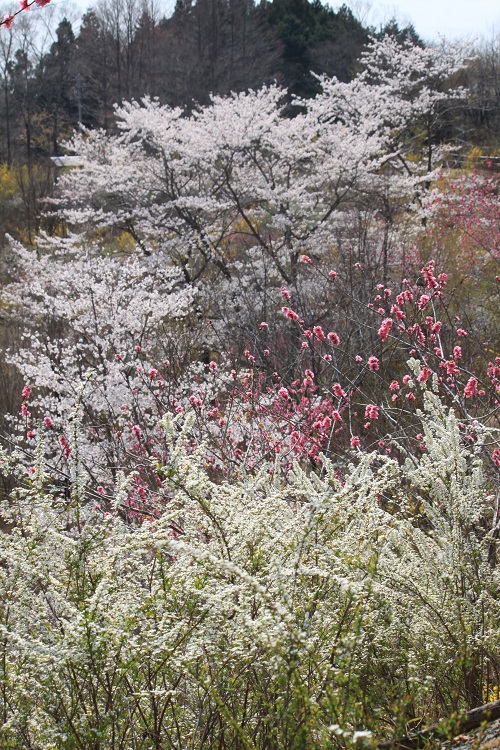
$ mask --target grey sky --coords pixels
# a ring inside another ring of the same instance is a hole
[[[472,35],[490,37],[493,32],[500,33],[500,0],[392,0],[394,2],[378,0],[347,0],[347,3],[362,20],[378,24],[394,16],[401,22],[411,21],[420,35],[427,40],[435,38],[440,34],[448,38],[464,37]],[[337,1],[336,8],[343,3]]]

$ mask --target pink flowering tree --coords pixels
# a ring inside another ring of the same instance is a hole
[[[271,340],[268,326],[263,321],[255,332],[255,342],[241,354],[246,365],[232,364],[229,357],[181,366],[179,357],[159,360],[164,342],[155,328],[160,319],[152,319],[144,332],[128,330],[124,339],[105,334],[111,348],[100,350],[88,342],[84,348],[89,365],[88,382],[80,393],[67,391],[83,380],[77,338],[74,347],[61,352],[58,366],[47,357],[44,365],[31,365],[33,348],[18,355],[17,362],[35,388],[25,387],[19,425],[28,450],[43,431],[52,442],[52,453],[61,470],[71,458],[74,440],[67,418],[72,400],[79,400],[84,430],[79,441],[80,460],[101,506],[106,506],[117,466],[135,471],[128,499],[130,518],[162,514],[166,501],[165,478],[157,467],[169,462],[168,448],[158,423],[165,414],[193,414],[190,431],[185,437],[185,449],[194,451],[204,443],[206,465],[214,478],[229,479],[268,467],[273,458],[285,478],[296,462],[310,469],[320,469],[322,453],[334,460],[342,477],[346,457],[363,448],[399,460],[403,449],[410,455],[425,456],[428,449],[420,418],[427,392],[435,392],[456,411],[464,445],[474,445],[478,438],[478,426],[486,417],[492,430],[499,421],[500,356],[473,368],[474,352],[485,355],[472,341],[475,332],[463,328],[459,320],[450,320],[446,295],[447,276],[430,264],[422,269],[421,286],[405,280],[399,290],[380,286],[365,312],[371,319],[373,346],[369,352],[357,350],[324,320],[308,328],[291,306],[295,298],[287,292],[287,305],[282,306],[281,336],[288,327],[294,327],[297,341],[293,374],[279,360],[280,329],[277,325]],[[110,315],[101,298],[89,311],[94,327],[106,327]],[[500,456],[495,440],[482,446],[490,472],[498,471]],[[217,341],[217,324],[212,322],[205,333]],[[62,390],[57,398],[49,384],[56,378]],[[133,314],[136,321],[141,309],[136,301]],[[268,360],[276,367],[268,378]],[[104,318],[96,317],[96,308],[104,310]],[[325,284],[335,283],[333,270]],[[82,299],[75,307],[82,315]],[[113,290],[103,286],[105,297]]]
[[[481,336],[490,352],[498,345],[499,318],[498,313],[498,296],[500,289],[500,242],[498,229],[500,219],[499,176],[487,163],[484,169],[474,171],[452,179],[446,179],[444,175],[440,181],[441,190],[433,190],[426,202],[427,225],[419,246],[422,261],[431,254],[440,264],[449,268],[450,286],[455,288],[453,313],[461,316],[466,328],[470,321],[481,321]]]

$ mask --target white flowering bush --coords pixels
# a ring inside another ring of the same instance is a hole
[[[427,446],[427,454],[400,459],[359,451],[341,475],[325,458],[316,474],[296,468],[286,484],[269,464],[256,475],[214,483],[207,473],[203,447],[186,453],[193,418],[166,415],[160,424],[171,447],[168,464],[154,467],[162,479],[167,500],[161,517],[132,524],[124,509],[134,478],[119,474],[112,502],[105,513],[86,493],[78,449],[78,418],[73,418],[71,472],[66,492],[61,492],[46,465],[40,438],[36,462],[27,472],[14,454],[1,453],[2,474],[16,485],[3,507],[3,530],[0,535],[2,708],[1,743],[5,748],[213,748],[347,748],[370,743],[420,721],[474,705],[498,684],[499,603],[491,481],[483,471],[481,447],[492,435],[477,424],[478,439],[472,447],[464,440],[455,412],[443,407],[434,391],[423,386],[424,411],[419,414]]]

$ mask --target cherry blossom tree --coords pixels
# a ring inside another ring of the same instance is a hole
[[[329,243],[343,209],[375,201],[379,209],[383,201],[414,206],[440,155],[434,131],[444,108],[459,98],[461,90],[446,88],[446,81],[463,64],[466,50],[461,46],[424,49],[407,44],[400,46],[390,37],[372,44],[362,59],[364,70],[349,84],[321,77],[322,92],[312,100],[295,100],[296,117],[283,117],[283,91],[275,86],[224,98],[214,97],[211,104],[190,115],[149,100],[122,105],[116,112],[122,135],[110,136],[102,132],[81,132],[67,145],[79,158],[81,167],[60,179],[61,199],[58,209],[74,229],[118,227],[129,233],[145,252],[160,249],[182,268],[188,282],[194,282],[211,266],[228,278],[232,277],[227,247],[239,237],[250,254],[267,257],[283,282],[293,283],[299,257]]]
[[[312,101],[296,100],[296,117],[283,117],[283,91],[276,86],[220,99],[190,115],[149,100],[123,105],[117,112],[122,133],[83,130],[69,144],[81,166],[62,175],[54,211],[70,230],[66,238],[41,236],[36,258],[18,246],[22,283],[10,289],[11,304],[34,310],[37,330],[28,330],[22,350],[9,356],[36,391],[33,409],[62,428],[72,400],[83,399],[89,431],[88,471],[95,480],[104,468],[122,466],[128,455],[164,455],[153,431],[164,411],[198,410],[200,435],[210,436],[218,466],[244,455],[252,469],[269,453],[283,449],[315,461],[321,449],[332,449],[332,437],[344,429],[342,413],[365,378],[358,416],[337,442],[347,448],[370,416],[376,424],[380,404],[376,386],[379,367],[396,355],[382,355],[381,342],[393,343],[402,367],[407,352],[438,344],[423,333],[422,311],[443,285],[439,281],[426,302],[416,303],[414,291],[402,289],[413,308],[413,326],[402,324],[403,308],[395,303],[389,277],[398,276],[410,211],[417,216],[421,197],[439,154],[432,131],[444,106],[452,106],[462,92],[445,88],[446,80],[464,60],[464,47],[421,49],[387,39],[373,43],[363,58],[364,69],[351,84],[321,78],[322,92]],[[259,439],[245,414],[262,427]],[[423,139],[425,150],[419,159],[414,155]],[[383,441],[391,419],[376,437]]]

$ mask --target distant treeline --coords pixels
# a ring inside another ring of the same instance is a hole
[[[84,15],[77,35],[68,19],[62,19],[55,32],[56,39],[45,53],[37,55],[33,19],[21,19],[11,32],[1,30],[0,162],[23,161],[60,152],[62,142],[79,123],[92,127],[111,127],[115,102],[151,96],[173,106],[190,106],[206,103],[210,94],[226,94],[277,82],[288,89],[291,95],[310,96],[319,88],[313,74],[327,74],[348,82],[355,74],[360,53],[375,30],[363,26],[345,5],[335,12],[317,0],[265,0],[258,5],[251,0],[178,0],[170,18],[163,18],[145,3],[134,0],[105,0]],[[400,28],[394,21],[376,33],[388,33],[419,42],[413,27]]]
[[[153,0],[98,0],[75,27],[66,17],[58,21],[45,12],[23,14],[10,29],[0,30],[0,164],[4,165],[0,183],[0,228],[30,242],[39,227],[40,209],[52,192],[54,170],[48,157],[64,152],[64,142],[79,125],[114,129],[114,104],[129,100],[157,96],[162,104],[190,109],[207,103],[211,94],[225,95],[276,83],[289,90],[289,115],[293,116],[293,96],[312,97],[319,89],[318,75],[334,76],[347,83],[359,69],[359,58],[370,37],[388,34],[405,44],[405,40],[424,47],[413,26],[402,27],[394,20],[377,29],[364,25],[345,5],[335,11],[316,0],[263,0],[257,5],[251,0],[179,0],[168,19],[159,12]],[[456,83],[469,87],[469,100],[440,115],[440,140],[452,145],[459,154],[465,146],[479,146],[487,156],[495,155],[500,141],[500,46],[498,38],[476,47],[474,60]],[[49,43],[40,41],[42,24],[50,29]]]

